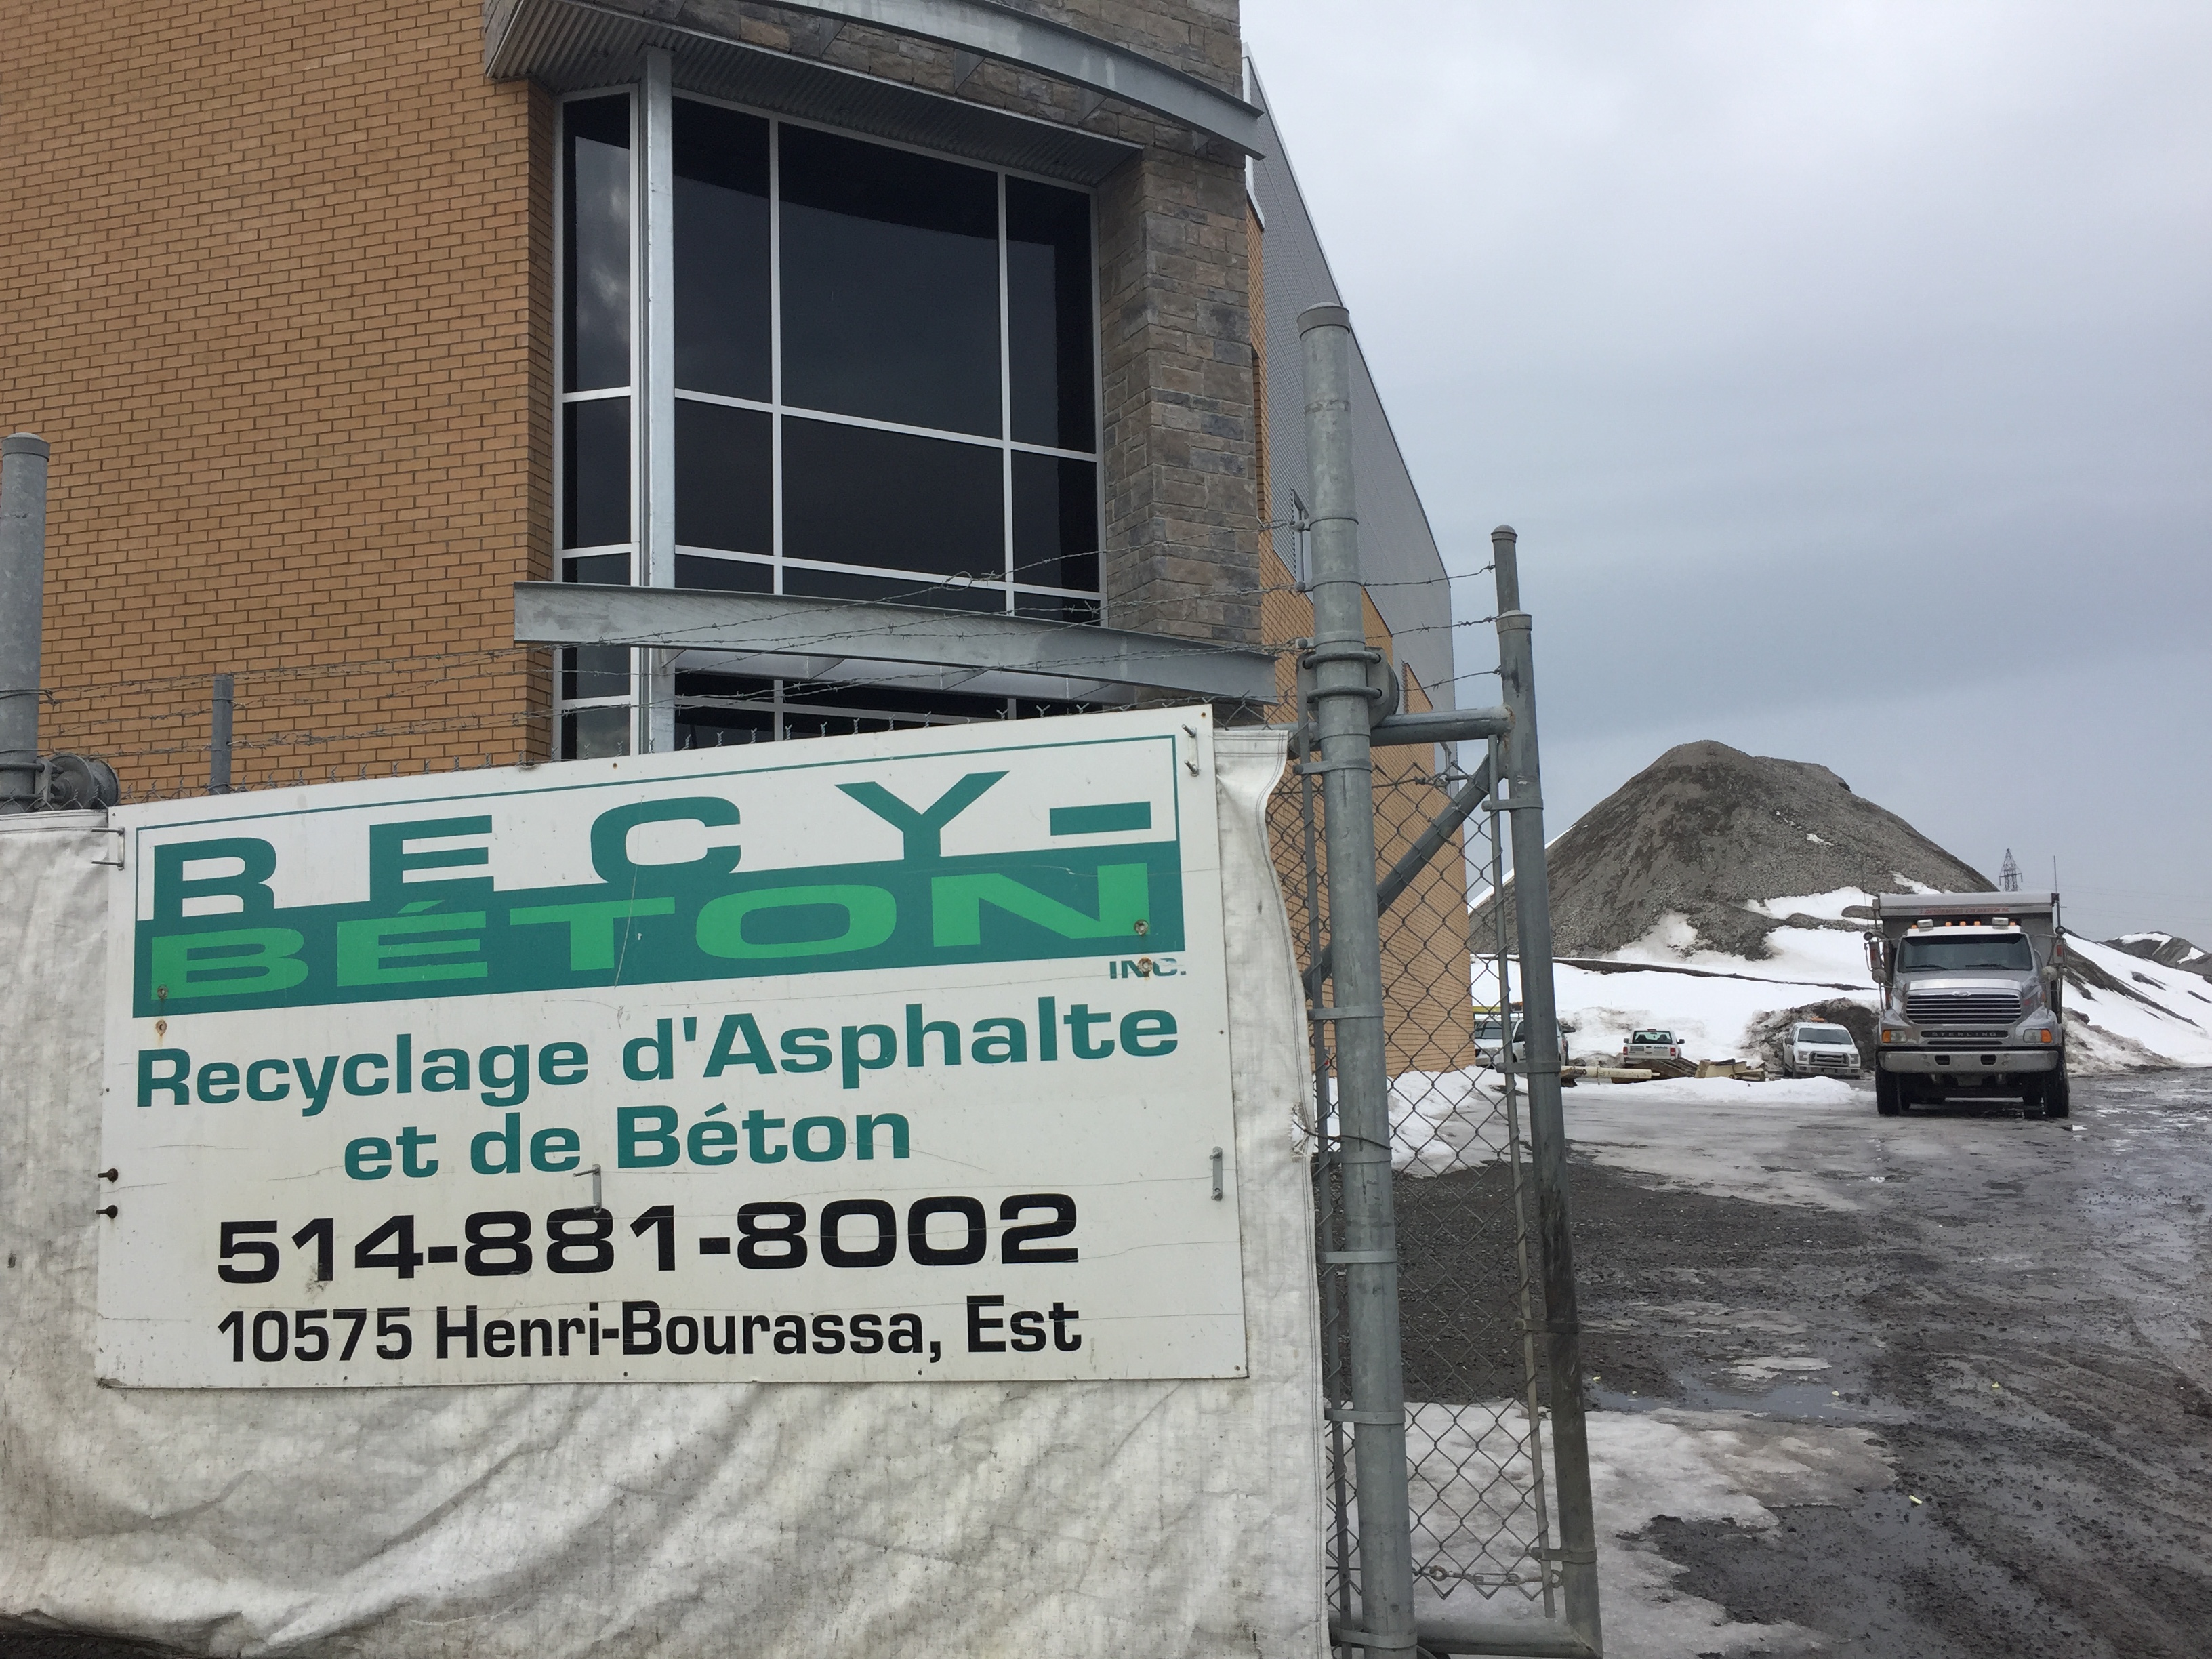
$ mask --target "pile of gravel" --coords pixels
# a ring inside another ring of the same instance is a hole
[[[2179,936],[2157,933],[2130,934],[2105,941],[2109,947],[2159,964],[2212,979],[2212,952],[2208,952]]]
[[[1778,926],[1859,927],[1859,923],[1759,915],[1746,907],[1781,896],[1820,894],[1850,887],[1875,893],[1912,891],[1911,883],[1943,891],[1988,891],[1995,884],[1923,836],[1903,819],[1854,793],[1844,780],[1819,764],[1751,756],[1717,742],[1699,741],[1673,748],[1577,821],[1549,850],[1554,951],[1561,957],[1595,957],[1640,940],[1670,913],[1686,916],[1706,947],[1753,961],[1767,957],[1765,937]],[[1491,937],[1487,903],[1477,908],[1472,937],[1479,941]]]

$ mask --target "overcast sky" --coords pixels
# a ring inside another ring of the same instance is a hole
[[[2212,943],[2212,4],[1861,2],[1559,3],[1557,0],[1244,0],[1244,27],[1313,216],[1451,568],[1485,564],[1492,524],[1521,530],[1524,601],[1534,613],[1549,828],[1555,833],[1668,746],[1699,738],[1826,766],[1993,878],[2008,846],[2033,886],[2057,866],[2071,927],[2099,937],[2154,927]],[[1467,630],[1462,671],[1495,661],[1486,630]],[[1460,585],[1462,616],[1492,610],[1487,576]]]

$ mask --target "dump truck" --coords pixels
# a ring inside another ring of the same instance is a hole
[[[2064,948],[2057,892],[1881,895],[1876,900],[1877,928],[1865,933],[1870,973],[1883,994],[1875,1058],[1877,1110],[1885,1116],[1958,1096],[2015,1097],[2050,1118],[2068,1116],[2070,1106],[2063,1010]]]

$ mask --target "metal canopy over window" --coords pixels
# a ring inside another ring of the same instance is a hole
[[[685,91],[1018,170],[1088,185],[1097,183],[1139,153],[1136,146],[1048,121],[1026,118],[781,52],[760,49],[695,30],[562,0],[521,0],[486,19],[486,72],[496,79],[526,77],[559,94],[635,81],[641,50],[656,47],[670,52],[673,86]]]

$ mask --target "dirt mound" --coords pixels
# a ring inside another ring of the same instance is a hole
[[[2184,938],[2160,933],[2141,933],[2104,941],[2109,947],[2156,963],[2212,979],[2212,955]]]
[[[1554,949],[1560,957],[1592,957],[1633,944],[1672,913],[1686,918],[1705,946],[1750,960],[1766,957],[1765,936],[1779,926],[1857,926],[1803,917],[1769,917],[1747,908],[1784,896],[1821,894],[1851,886],[1872,892],[1992,890],[1995,884],[1923,836],[1901,818],[1854,793],[1845,781],[1821,765],[1745,754],[1717,742],[1700,741],[1673,748],[1577,821],[1549,850]],[[1474,939],[1489,938],[1486,904],[1477,910]]]

